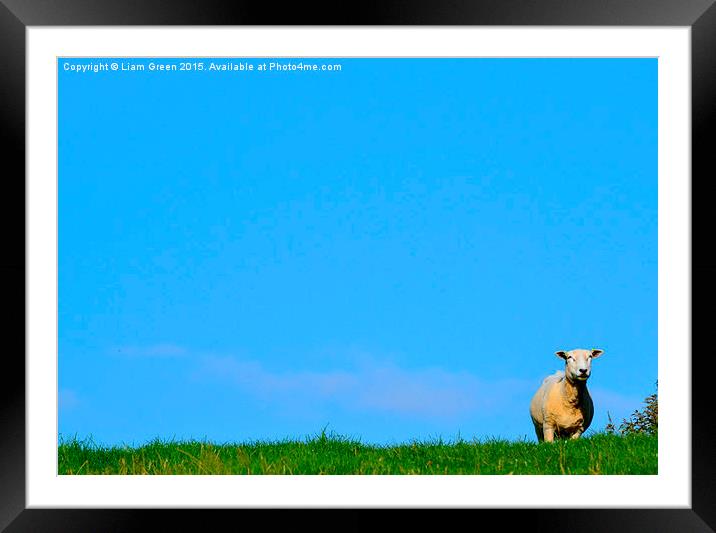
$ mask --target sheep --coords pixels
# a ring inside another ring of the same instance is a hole
[[[553,442],[555,438],[564,439],[578,439],[591,424],[594,412],[593,403],[587,388],[586,383],[591,373],[591,361],[603,354],[603,350],[598,349],[586,350],[581,348],[569,351],[556,351],[556,355],[565,360],[565,369],[545,378],[530,402],[530,412],[538,441]]]

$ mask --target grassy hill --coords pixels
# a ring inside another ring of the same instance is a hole
[[[132,475],[161,474],[271,474],[513,474],[657,474],[657,436],[638,434],[627,436],[601,433],[573,441],[560,441],[551,444],[522,441],[488,440],[484,441],[416,442],[400,445],[376,446],[334,435],[323,434],[302,441],[294,440],[232,444],[216,444],[198,441],[154,441],[140,447],[104,447],[76,439],[62,440],[58,448],[59,475],[109,474]]]

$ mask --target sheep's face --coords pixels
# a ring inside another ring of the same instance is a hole
[[[560,351],[556,352],[557,356],[565,360],[565,375],[572,381],[580,381],[585,382],[591,376],[591,361],[601,355],[604,351],[597,349],[588,350],[582,349],[577,349],[569,351]]]

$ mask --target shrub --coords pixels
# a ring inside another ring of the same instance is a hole
[[[654,435],[658,434],[658,391],[644,399],[645,407],[641,410],[636,410],[620,424],[618,431],[620,435],[639,434],[643,434]],[[608,433],[613,434],[617,433],[616,429],[608,413],[608,423],[604,430]]]

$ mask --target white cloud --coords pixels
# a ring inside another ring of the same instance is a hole
[[[169,343],[160,343],[158,344],[143,346],[119,346],[112,349],[112,353],[133,357],[180,357],[186,355],[187,351],[184,347]]]
[[[420,417],[454,417],[497,409],[505,402],[511,401],[516,391],[523,395],[533,383],[520,380],[504,380],[488,382],[466,372],[453,372],[438,368],[408,369],[384,362],[365,363],[353,370],[273,372],[256,361],[239,360],[233,357],[205,357],[199,374],[231,382],[246,391],[270,401],[312,402],[321,401],[357,411],[386,413]]]
[[[600,387],[589,387],[589,391],[596,408],[605,413],[608,412],[613,416],[621,417],[643,407],[644,399],[627,395]]]
[[[67,410],[76,407],[80,404],[80,401],[77,394],[74,390],[68,389],[60,389],[58,393],[58,405],[59,409],[63,410]]]

